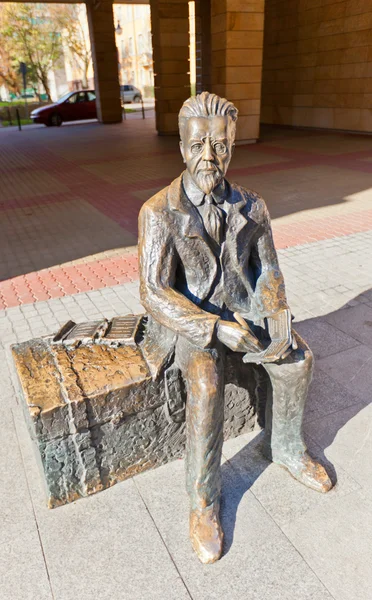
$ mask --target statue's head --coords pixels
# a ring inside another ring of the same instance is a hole
[[[180,148],[187,169],[196,185],[206,194],[210,193],[223,179],[227,171],[233,152],[238,111],[234,105],[227,100],[209,92],[204,92],[199,95],[190,98],[184,102],[179,114]]]

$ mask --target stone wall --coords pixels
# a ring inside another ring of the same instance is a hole
[[[290,125],[372,132],[372,0],[266,0],[261,122]]]

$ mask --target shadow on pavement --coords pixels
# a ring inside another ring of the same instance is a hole
[[[0,200],[0,281],[108,251],[135,245],[138,213],[143,202],[174,179],[183,169],[177,138],[156,136],[153,116],[142,120],[140,113],[131,113],[131,118],[121,124],[102,126],[97,123],[73,124],[59,128],[50,128],[31,126],[21,132],[0,130],[0,174],[2,181]],[[231,163],[229,179],[259,192],[267,203],[273,219],[302,211],[347,203],[370,187],[371,165],[359,155],[367,158],[369,141],[361,136],[342,135],[330,132],[299,131],[274,127],[264,127],[259,143],[237,147]]]
[[[243,497],[271,463],[262,454],[263,431],[261,431],[244,447],[222,465],[222,476],[223,486],[221,516],[222,525],[225,533],[224,546],[224,554],[227,554],[233,542],[236,518],[239,505]],[[349,392],[345,393],[349,399],[348,405],[342,398],[338,406],[333,400],[328,411],[323,406],[321,412],[313,413],[313,406],[319,402],[319,398],[313,394],[311,385],[308,401],[306,406],[304,424],[304,436],[310,454],[326,467],[328,473],[335,486],[337,482],[337,472],[335,466],[325,455],[325,449],[332,445],[339,431],[356,415],[360,412],[363,399],[358,395],[354,395]],[[333,421],[332,427],[323,431],[321,443],[315,442],[307,433],[310,425],[316,421],[329,416],[332,415]],[[343,307],[323,317],[316,318],[301,322],[310,326],[312,323],[321,322],[324,318],[340,316],[342,314],[347,320],[347,307]],[[326,402],[329,396],[334,397],[334,392],[325,388],[322,393]],[[355,346],[349,349],[360,348],[361,344],[360,339],[355,339]],[[312,412],[312,418],[307,422],[307,414]],[[308,493],[317,494],[314,490]],[[315,374],[317,368],[315,360]],[[364,401],[364,408],[368,404]],[[342,335],[343,331],[338,331]]]

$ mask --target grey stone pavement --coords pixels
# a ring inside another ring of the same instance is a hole
[[[136,283],[0,311],[1,426],[0,495],[1,534],[0,541],[0,599],[5,600],[143,600],[270,600],[370,600],[372,596],[372,410],[372,231],[282,250],[279,254],[297,330],[308,340],[316,356],[316,368],[305,420],[305,432],[310,451],[322,460],[337,479],[335,489],[323,496],[302,486],[280,468],[265,461],[256,450],[259,431],[231,440],[224,445],[222,520],[226,535],[225,554],[217,564],[203,567],[192,553],[188,540],[188,505],[184,484],[183,460],[135,477],[87,499],[52,510],[46,509],[42,481],[15,388],[15,375],[9,348],[11,343],[52,332],[70,318],[77,321],[141,310]]]

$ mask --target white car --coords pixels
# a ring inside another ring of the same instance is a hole
[[[126,103],[131,102],[140,102],[142,98],[142,95],[140,90],[134,86],[132,85],[126,84],[120,86],[120,90],[122,102]]]

